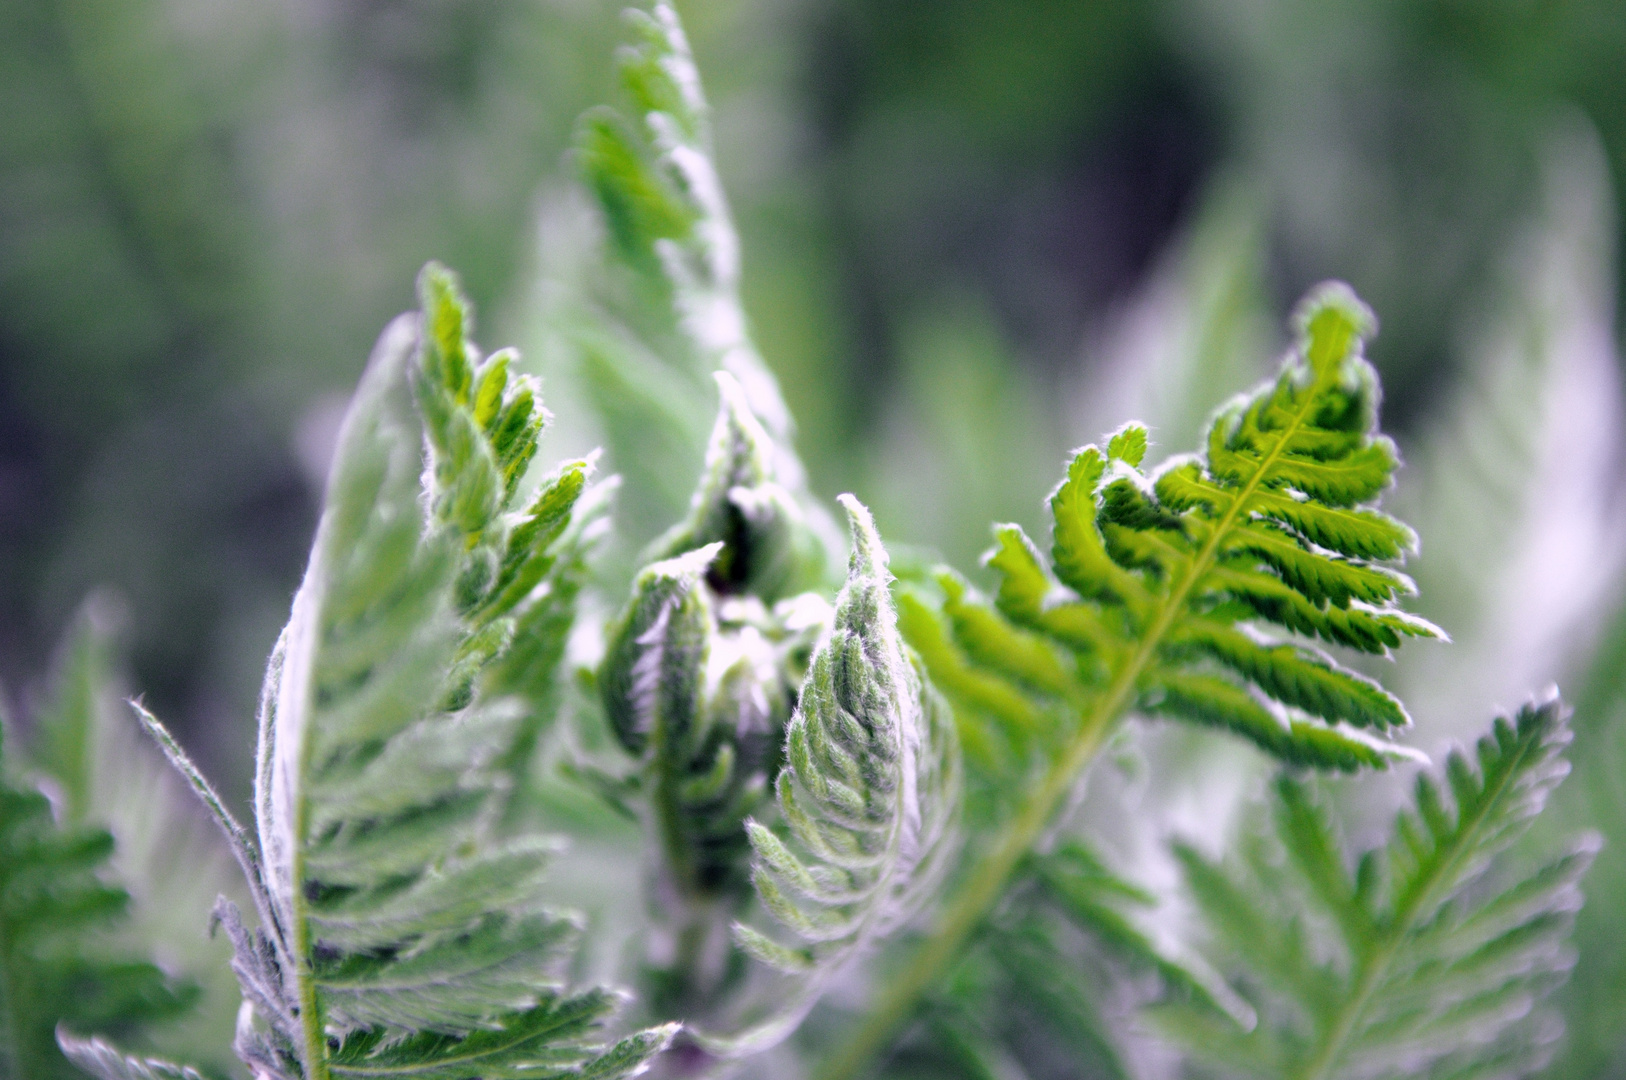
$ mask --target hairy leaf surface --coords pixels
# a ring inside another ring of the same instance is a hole
[[[511,374],[508,352],[482,358],[468,339],[467,307],[449,273],[431,264],[421,279],[423,314],[398,320],[383,336],[346,420],[309,569],[270,665],[263,695],[256,795],[257,845],[237,825],[154,720],[150,723],[173,759],[215,809],[251,882],[260,926],[251,930],[225,901],[216,916],[236,949],[235,968],[252,1012],[238,1030],[237,1052],[256,1072],[290,1080],[362,1075],[536,1077],[631,1074],[668,1043],[674,1028],[651,1029],[607,1049],[594,1038],[618,1000],[610,991],[571,992],[564,971],[579,927],[543,904],[543,873],[558,840],[505,828],[507,796],[527,772],[537,733],[552,719],[552,682],[568,628],[588,526],[581,496],[591,462],[567,463],[526,495],[523,480],[545,418],[532,379]]]
[[[815,653],[786,735],[786,763],[776,785],[779,809],[788,829],[788,839],[756,820],[747,825],[757,860],[753,878],[762,904],[796,942],[788,946],[743,923],[735,928],[738,942],[761,961],[788,973],[796,988],[789,1001],[726,1044],[735,1053],[769,1046],[792,1032],[832,977],[865,949],[914,914],[939,880],[948,854],[960,784],[958,747],[946,705],[923,677],[898,632],[889,587],[888,557],[867,510],[851,496],[842,497],[853,530],[849,578],[838,596],[833,628]]]

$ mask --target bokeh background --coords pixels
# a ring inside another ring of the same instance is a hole
[[[1423,536],[1418,607],[1457,639],[1382,673],[1414,705],[1425,750],[1478,731],[1490,713],[1557,679],[1576,703],[1581,768],[1549,829],[1591,825],[1626,843],[1626,487],[1619,356],[1626,146],[1626,8],[1616,0],[940,0],[719,0],[680,3],[715,109],[717,153],[744,243],[745,301],[761,351],[781,381],[816,492],[854,491],[874,506],[884,534],[973,568],[994,519],[1041,529],[1040,502],[1070,448],[1139,415],[1166,452],[1190,449],[1207,410],[1266,370],[1295,297],[1326,276],[1347,279],[1378,312],[1387,422],[1411,463],[1394,499]],[[245,794],[258,678],[304,564],[337,417],[381,326],[411,303],[415,272],[430,257],[456,267],[481,313],[481,340],[524,347],[560,420],[554,453],[609,438],[612,467],[643,471],[623,520],[634,540],[675,515],[692,479],[707,409],[659,461],[615,461],[614,420],[593,416],[593,378],[556,328],[595,239],[568,153],[576,116],[609,93],[618,4],[580,0],[9,0],[0,5],[0,679],[8,710],[26,724],[61,633],[89,595],[117,613],[127,679],[237,797]],[[1626,1068],[1626,860],[1614,846],[1593,872],[1563,1076]]]

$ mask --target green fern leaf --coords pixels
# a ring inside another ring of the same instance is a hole
[[[1251,1027],[1255,1013],[1226,984],[1222,977],[1169,933],[1170,913],[1153,894],[1114,873],[1094,851],[1077,839],[1067,838],[1049,852],[1031,857],[1018,872],[996,914],[988,919],[949,975],[927,997],[924,1035],[905,1041],[893,1054],[897,1064],[927,1075],[976,1077],[1032,1075],[1062,1053],[1068,1069],[1088,1075],[1130,1077],[1133,1052],[1122,1037],[1131,1019],[1122,999],[1125,984],[1155,971],[1171,986]]]
[[[824,1080],[852,1076],[888,1041],[998,901],[1115,725],[1131,712],[1224,729],[1289,763],[1353,772],[1419,756],[1386,736],[1408,722],[1401,704],[1376,684],[1309,646],[1307,638],[1381,655],[1412,637],[1443,637],[1438,629],[1398,608],[1411,583],[1383,561],[1396,559],[1416,545],[1410,530],[1369,505],[1387,486],[1399,461],[1392,444],[1377,431],[1378,384],[1360,349],[1373,317],[1345,286],[1324,284],[1305,298],[1297,319],[1299,339],[1276,378],[1220,407],[1209,425],[1202,456],[1177,458],[1143,472],[1148,436],[1134,423],[1074,455],[1050,501],[1055,531],[1048,561],[1017,525],[999,526],[987,563],[1000,577],[991,602],[947,571],[937,574],[938,599],[922,586],[905,602],[906,628],[952,702],[974,766],[972,796],[1003,828],[945,908],[936,930],[875,1006],[854,1039],[825,1066]]]
[[[1002,576],[993,613],[980,600],[982,622],[1006,621],[1078,655],[1078,674],[1063,685],[1025,685],[1030,694],[1086,704],[1102,697],[1143,711],[1227,728],[1286,760],[1332,768],[1377,767],[1408,752],[1351,729],[1386,732],[1409,723],[1402,705],[1379,686],[1303,643],[1275,640],[1253,628],[1263,623],[1364,651],[1383,653],[1408,637],[1441,635],[1434,627],[1394,606],[1413,587],[1405,576],[1372,560],[1397,557],[1416,542],[1409,530],[1362,503],[1382,492],[1398,463],[1391,443],[1375,433],[1377,386],[1358,349],[1371,317],[1346,289],[1328,286],[1311,295],[1301,313],[1302,342],[1276,380],[1223,406],[1211,423],[1206,457],[1174,460],[1149,476],[1140,471],[1146,431],[1131,424],[1110,438],[1106,453],[1090,446],[1077,453],[1051,501],[1056,526],[1050,573],[1036,547],[1014,526],[1003,526],[988,564]],[[977,651],[961,617],[955,636],[974,666],[1000,669]],[[965,588],[939,579],[952,604],[964,606]]]
[[[765,825],[752,821],[747,829],[758,860],[753,874],[758,895],[771,915],[799,941],[787,947],[746,926],[736,928],[737,941],[760,960],[787,973],[793,992],[737,1035],[714,1044],[732,1053],[752,1052],[774,1044],[794,1030],[830,980],[856,956],[912,915],[940,877],[958,804],[959,756],[948,710],[910,657],[896,628],[887,555],[866,509],[849,495],[841,497],[853,530],[849,577],[837,599],[833,628],[815,653],[786,734],[786,764],[776,783],[779,808],[798,851]]]
[[[1557,697],[1495,722],[1471,758],[1453,752],[1441,777],[1419,776],[1413,807],[1400,814],[1389,842],[1350,869],[1328,813],[1303,782],[1283,777],[1275,787],[1275,837],[1256,837],[1236,867],[1213,865],[1188,848],[1179,852],[1215,950],[1260,1011],[1255,1030],[1227,1027],[1197,1005],[1170,1005],[1153,1015],[1193,1056],[1226,1075],[1300,1078],[1523,1075],[1539,1068],[1550,1048],[1537,1002],[1565,979],[1571,960],[1563,944],[1579,904],[1578,884],[1598,846],[1594,837],[1583,840],[1550,861],[1518,876],[1495,860],[1535,818],[1568,767],[1561,755],[1571,736]]]
[[[551,668],[564,647],[585,525],[577,511],[589,462],[571,462],[522,499],[522,479],[544,419],[532,380],[511,375],[507,353],[482,360],[468,338],[468,311],[449,273],[431,264],[420,281],[424,314],[399,320],[385,332],[346,420],[311,563],[268,671],[262,707],[256,802],[258,842],[252,843],[154,720],[154,734],[216,813],[249,877],[260,926],[250,931],[230,903],[217,908],[253,1021],[239,1026],[237,1053],[261,1075],[306,1080],[359,1075],[540,1077],[631,1074],[669,1042],[675,1027],[653,1029],[607,1049],[593,1039],[617,1001],[608,991],[569,994],[563,974],[578,927],[542,905],[540,883],[555,840],[502,828],[505,789],[549,715]],[[549,637],[515,654],[518,635]]]
[[[217,1074],[225,1068],[239,1003],[236,981],[229,972],[229,946],[200,933],[219,894],[242,895],[241,879],[217,831],[144,733],[115,688],[117,609],[108,597],[92,596],[81,608],[60,651],[47,704],[35,714],[27,761],[51,796],[61,824],[68,829],[106,828],[116,840],[106,871],[107,879],[128,889],[133,900],[115,931],[98,935],[86,948],[114,958],[151,952],[161,956],[172,975],[197,987],[196,1004],[183,1018],[143,1032],[142,1052],[204,1065]]]
[[[44,1080],[72,1080],[79,1075],[58,1047],[57,1032],[109,1031],[121,1038],[140,1038],[152,1024],[180,1017],[191,1009],[199,992],[195,984],[173,979],[152,963],[121,953],[110,937],[129,910],[130,894],[100,878],[114,850],[113,836],[101,829],[59,827],[47,796],[14,781],[10,756],[0,753],[0,1074]]]

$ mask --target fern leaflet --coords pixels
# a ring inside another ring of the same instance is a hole
[[[1578,884],[1598,847],[1595,836],[1572,845],[1563,855],[1517,877],[1493,860],[1526,829],[1569,768],[1561,756],[1571,737],[1557,696],[1496,722],[1470,757],[1451,754],[1441,777],[1419,776],[1414,807],[1400,814],[1388,844],[1364,856],[1351,874],[1328,813],[1304,783],[1284,776],[1274,789],[1275,836],[1258,836],[1235,867],[1213,865],[1188,848],[1179,852],[1213,943],[1259,1008],[1261,1024],[1247,1032],[1191,1005],[1166,1006],[1155,1017],[1197,1059],[1227,1075],[1297,1078],[1525,1075],[1539,1068],[1552,1047],[1551,1019],[1532,1006],[1564,979],[1573,960],[1563,945],[1580,902]]]

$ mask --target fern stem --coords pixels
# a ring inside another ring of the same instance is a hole
[[[1305,420],[1317,400],[1312,386],[1275,445],[1265,454],[1176,586],[1170,591],[1141,641],[1045,776],[992,849],[983,859],[904,971],[894,979],[846,1047],[815,1073],[816,1080],[856,1080],[870,1059],[890,1042],[897,1028],[908,1020],[921,998],[939,978],[1004,891],[1012,874],[1040,837],[1104,741],[1109,729],[1131,706],[1138,681],[1156,655],[1157,648],[1183,612],[1187,598],[1212,565],[1219,548],[1282,452]]]
[[[1422,912],[1433,906],[1430,902],[1439,889],[1452,881],[1462,860],[1476,845],[1471,840],[1520,774],[1518,760],[1502,770],[1494,789],[1488,789],[1470,818],[1459,822],[1450,851],[1440,859],[1411,896],[1387,923],[1380,943],[1362,959],[1354,991],[1327,1030],[1316,1053],[1295,1076],[1295,1080],[1321,1080],[1330,1075],[1360,1019]],[[1518,758],[1523,759],[1539,744],[1539,733],[1525,740],[1518,750]]]
[[[302,783],[295,810],[294,841],[292,846],[290,914],[293,958],[298,989],[299,1013],[304,1054],[304,1080],[330,1080],[324,1026],[316,997],[316,985],[312,964],[312,944],[304,885],[305,867],[305,842],[308,834],[309,802]],[[301,737],[298,759],[301,782],[309,772],[312,741],[307,731]]]

